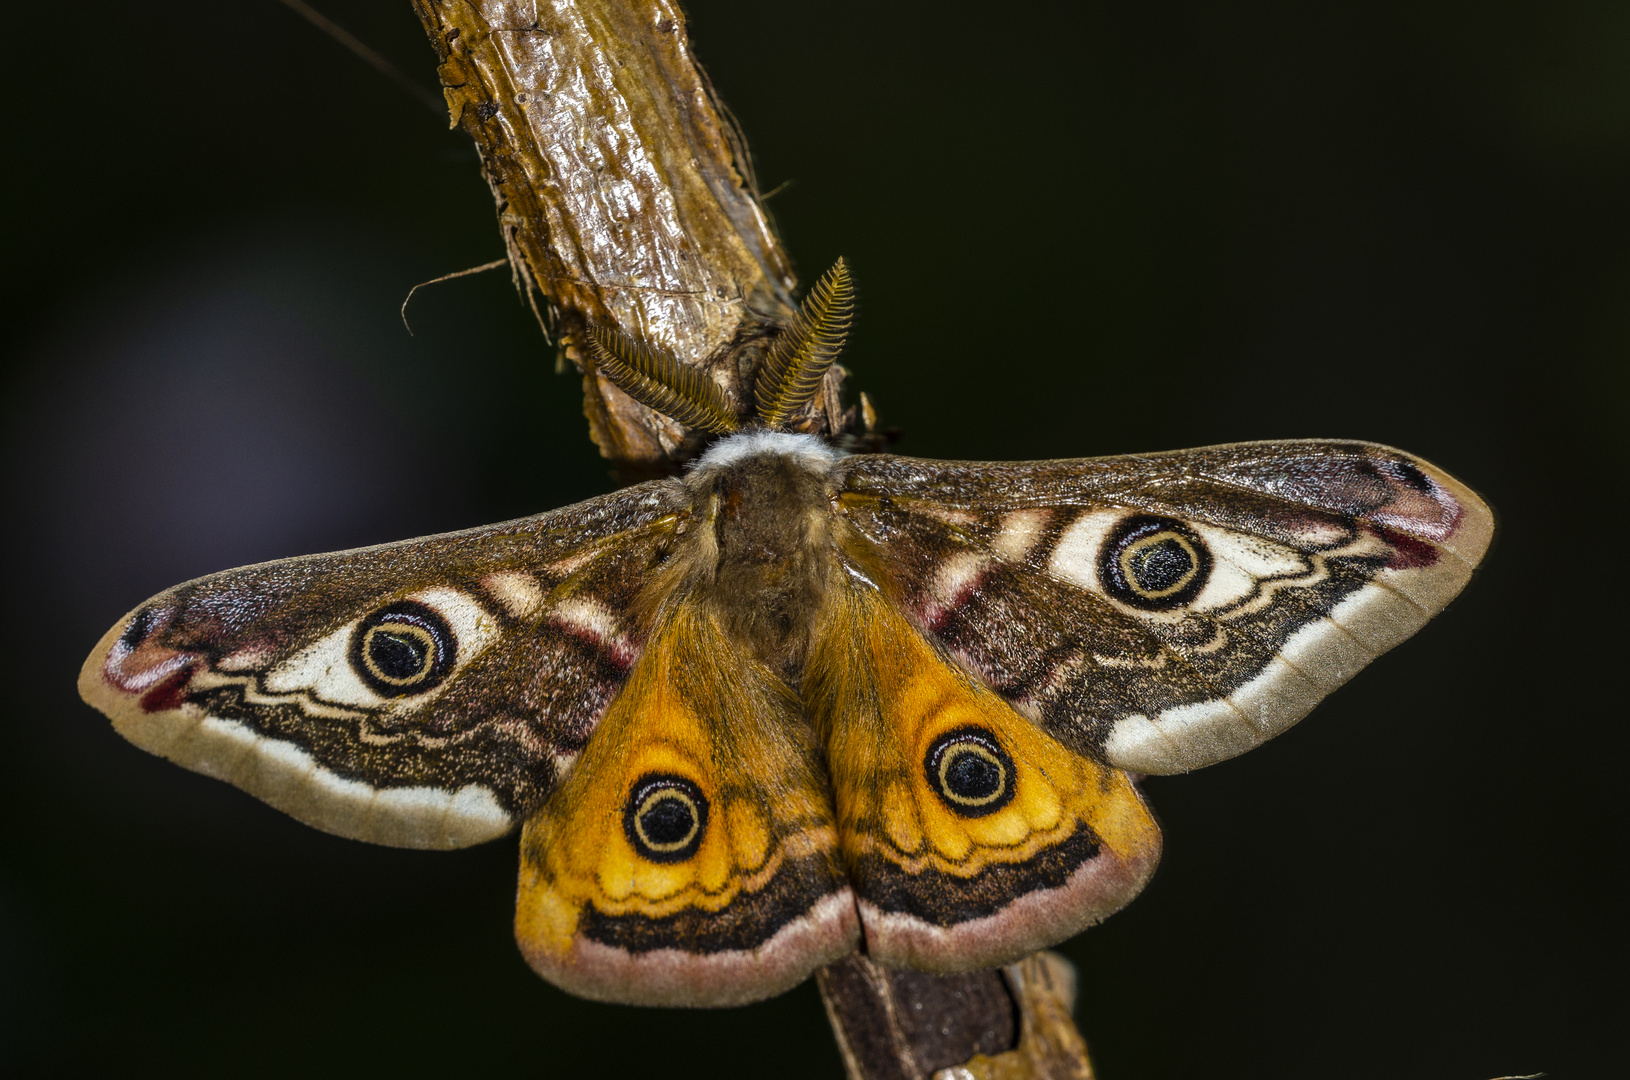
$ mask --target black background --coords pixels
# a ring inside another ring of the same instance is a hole
[[[1486,494],[1503,525],[1484,571],[1446,613],[1275,742],[1234,762],[1146,784],[1168,835],[1163,869],[1132,907],[1063,947],[1081,969],[1080,1021],[1105,1080],[1176,1077],[1588,1077],[1621,1072],[1625,999],[1623,619],[1626,365],[1630,360],[1630,6],[1619,2],[1102,3],[968,6],[698,1],[689,8],[693,44],[749,136],[771,208],[807,282],[841,253],[852,261],[863,305],[848,364],[915,455],[967,458],[1078,456],[1285,436],[1360,436],[1420,453]],[[536,512],[608,489],[578,405],[502,272],[421,292],[410,338],[395,311],[411,284],[502,255],[488,194],[465,136],[272,0],[88,5],[10,22],[4,258],[8,700],[0,765],[0,1050],[13,1068],[198,1074],[837,1076],[839,1066],[812,986],[750,1009],[702,1013],[599,1006],[570,999],[529,973],[510,941],[514,841],[446,855],[378,849],[329,837],[127,745],[73,691],[80,660],[118,615],[167,585],[234,564],[389,540]],[[434,58],[407,4],[322,0],[326,13],[432,87]]]

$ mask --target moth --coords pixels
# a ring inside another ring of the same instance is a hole
[[[1181,773],[1230,758],[1284,731],[1377,655],[1411,635],[1464,588],[1492,537],[1492,512],[1470,489],[1423,460],[1373,443],[1316,440],[1247,443],[1168,453],[1021,463],[946,462],[846,451],[797,426],[847,335],[853,291],[841,262],[813,288],[792,326],[770,345],[748,403],[664,353],[600,331],[589,342],[599,370],[641,402],[716,438],[687,471],[530,518],[456,533],[230,570],[178,586],[147,601],[109,630],[82,668],[80,692],[137,746],[237,786],[308,824],[346,837],[413,848],[459,848],[521,830],[516,940],[542,976],[580,996],[642,1005],[728,1006],[777,994],[859,948],[881,963],[944,973],[1000,965],[1068,937],[1126,905],[1152,875],[1161,837],[1135,782],[1140,774]]]

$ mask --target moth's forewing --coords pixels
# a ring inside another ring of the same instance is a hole
[[[94,649],[81,671],[80,691],[131,742],[193,770],[226,780],[311,825],[348,837],[407,847],[458,847],[502,835],[547,797],[559,772],[581,752],[597,719],[622,684],[641,644],[638,621],[625,618],[684,501],[673,483],[658,482],[507,524],[354,551],[286,560],[215,574],[161,593],[121,620]]]
[[[941,646],[1048,733],[1076,751],[1143,774],[1187,771],[1232,757],[1287,729],[1376,656],[1412,635],[1464,587],[1493,536],[1493,513],[1473,491],[1423,460],[1373,443],[1303,441],[1253,443],[1151,455],[1036,463],[948,463],[878,456],[846,460],[840,505],[907,609]]]

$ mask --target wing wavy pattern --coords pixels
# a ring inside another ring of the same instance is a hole
[[[1079,752],[1139,773],[1180,773],[1234,756],[1285,730],[1376,656],[1413,634],[1465,586],[1493,535],[1493,513],[1470,489],[1424,461],[1387,447],[1359,442],[1297,441],[1240,444],[1163,454],[1031,463],[955,463],[882,456],[850,458],[842,464],[840,507],[854,531],[848,557],[892,586],[911,616],[938,644],[1044,730]]]
[[[191,769],[229,781],[310,825],[348,837],[405,847],[456,848],[502,835],[544,801],[624,682],[642,644],[638,626],[625,617],[685,504],[680,487],[655,481],[558,511],[503,524],[359,550],[274,562],[216,574],[169,589],[120,621],[94,650],[81,675],[80,690],[133,743]]]

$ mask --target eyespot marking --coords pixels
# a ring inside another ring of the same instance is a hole
[[[644,858],[657,863],[673,863],[687,860],[699,849],[707,828],[709,808],[708,801],[699,787],[691,781],[673,774],[651,773],[643,776],[635,783],[625,806],[623,817],[624,832],[636,852]]]
[[[428,605],[409,600],[390,605],[362,619],[353,633],[349,652],[352,668],[367,686],[382,697],[391,698],[428,691],[440,683],[453,668],[457,657],[456,638],[446,620]]]
[[[128,651],[137,648],[155,630],[160,619],[160,612],[156,607],[148,606],[137,612],[118,639],[119,644]]]
[[[976,726],[967,726],[945,733],[933,742],[924,758],[924,767],[929,785],[950,810],[964,817],[976,818],[991,814],[1005,806],[1014,797],[1016,776],[1013,761],[990,731]]]
[[[1192,602],[1201,592],[1210,576],[1212,559],[1205,542],[1188,526],[1174,519],[1139,514],[1123,521],[1113,530],[1100,555],[1099,578],[1107,592],[1119,601],[1146,610],[1168,610]]]
[[[1411,461],[1405,459],[1392,462],[1392,467],[1401,481],[1414,490],[1425,495],[1434,495],[1434,487],[1431,481],[1418,466]]]

